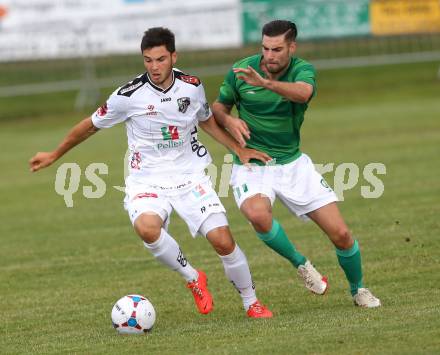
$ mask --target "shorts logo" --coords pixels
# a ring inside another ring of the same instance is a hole
[[[202,214],[206,212],[208,208],[210,210],[215,207],[220,207],[220,204],[218,203],[210,203],[206,206],[202,206],[200,209],[200,210]]]
[[[179,139],[179,134],[177,126],[171,126],[171,125],[169,126],[161,127],[161,131],[163,139],[164,140],[175,140]]]
[[[197,198],[199,198],[206,194],[206,193],[202,186],[201,185],[197,185],[194,190],[192,190],[193,195]]]
[[[246,183],[234,188],[234,191],[238,199],[239,198],[241,197],[241,189],[243,192],[244,193],[248,192],[248,188]]]
[[[97,113],[99,117],[101,117],[105,116],[108,110],[107,103],[104,104],[100,107],[98,108]]]
[[[150,193],[146,192],[148,193],[140,193],[136,195],[133,199],[134,200],[144,198],[158,198],[158,195],[155,193]]]
[[[328,189],[331,190],[332,190],[323,177],[320,182],[323,187]]]
[[[178,108],[179,112],[184,113],[186,112],[188,107],[189,107],[190,103],[190,98],[188,97],[182,97],[177,100]]]

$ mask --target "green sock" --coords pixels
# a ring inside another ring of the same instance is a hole
[[[362,276],[362,270],[361,255],[357,240],[355,240],[353,246],[349,249],[346,250],[336,249],[337,258],[340,265],[344,271],[347,279],[350,285],[350,290],[352,295],[355,295],[357,293],[358,289],[363,287]]]
[[[261,233],[257,232],[257,236],[268,246],[273,250],[290,261],[297,269],[300,265],[304,265],[307,259],[301,254],[297,251],[294,245],[290,241],[284,231],[281,225],[276,220],[272,220],[272,227],[270,231],[266,233]]]

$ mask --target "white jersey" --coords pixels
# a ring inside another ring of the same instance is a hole
[[[97,110],[92,116],[93,125],[99,129],[111,127],[120,122],[125,122],[130,153],[128,163],[130,176],[137,178],[147,177],[151,179],[190,173],[201,172],[211,162],[211,158],[206,148],[197,140],[197,122],[207,120],[212,114],[206,99],[204,89],[200,81],[197,77],[186,75],[178,70],[173,68],[173,82],[167,89],[163,89],[153,84],[147,73],[140,75],[112,93],[106,103]]]

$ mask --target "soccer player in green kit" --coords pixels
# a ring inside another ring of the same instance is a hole
[[[312,65],[304,60],[295,57],[297,29],[295,24],[289,21],[275,20],[264,25],[262,32],[262,53],[238,61],[227,75],[220,89],[219,97],[213,105],[213,110],[216,120],[227,129],[240,144],[266,153],[273,158],[270,164],[263,165],[258,162],[249,166],[243,166],[235,156],[231,179],[235,200],[241,211],[253,226],[259,238],[274,251],[290,261],[298,270],[298,274],[304,282],[306,288],[316,294],[324,294],[328,286],[327,279],[316,270],[308,259],[299,252],[288,238],[282,226],[272,215],[272,206],[277,196],[289,210],[300,218],[313,220],[327,235],[336,248],[337,259],[347,278],[355,305],[370,308],[378,307],[382,304],[363,284],[361,257],[358,242],[353,238],[338,209],[336,195],[316,170],[310,158],[300,150],[300,130],[308,104],[316,92],[315,71]],[[231,116],[232,105],[237,107],[239,118]]]

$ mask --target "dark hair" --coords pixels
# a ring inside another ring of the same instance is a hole
[[[150,28],[146,31],[145,30],[141,43],[141,52],[147,49],[164,45],[168,51],[172,53],[175,52],[175,37],[173,33],[168,28],[158,27]]]
[[[294,22],[284,20],[274,20],[264,25],[262,31],[262,36],[267,35],[265,36],[273,37],[285,34],[285,40],[289,42],[295,41],[297,36],[297,28]]]

